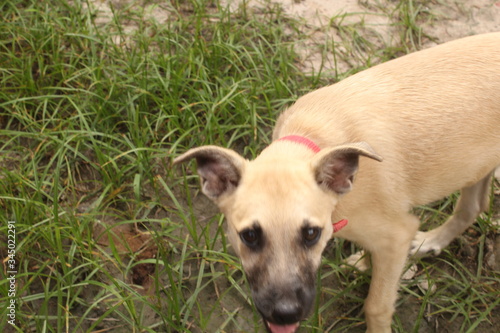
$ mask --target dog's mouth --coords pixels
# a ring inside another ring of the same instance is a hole
[[[296,333],[300,325],[299,322],[293,324],[283,325],[274,324],[265,320],[266,327],[269,332],[274,333]]]

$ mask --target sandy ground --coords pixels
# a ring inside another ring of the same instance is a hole
[[[397,7],[401,1],[381,0],[272,0],[281,4],[286,14],[303,19],[305,23],[303,28],[310,36],[310,42],[298,47],[305,61],[304,71],[316,70],[321,66],[322,56],[318,47],[311,47],[315,45],[323,45],[329,41],[340,42],[342,38],[338,28],[339,24],[362,28],[357,32],[380,48],[395,46],[400,38],[396,24],[398,12]],[[496,31],[500,31],[500,0],[456,0],[448,1],[430,0],[428,1],[407,1],[410,5],[410,12],[419,13],[421,17],[415,22],[428,37],[423,39],[419,47],[427,47],[466,36]],[[325,71],[333,71],[337,65],[337,72],[343,72],[353,65],[340,61],[334,61],[331,55],[325,55],[328,61],[323,64]],[[250,0],[249,5],[255,7],[262,6],[262,0]],[[227,0],[232,6],[236,6],[242,0]]]
[[[342,32],[346,27],[355,30],[355,34],[373,46],[369,51],[397,46],[405,36],[401,36],[401,12],[409,13],[408,27],[421,29],[422,38],[416,41],[415,49],[427,47],[466,36],[496,31],[500,31],[500,0],[408,0],[404,1],[386,0],[221,0],[221,4],[235,9],[245,1],[250,9],[257,10],[272,3],[281,5],[285,14],[303,20],[302,32],[307,36],[307,40],[297,44],[296,49],[302,57],[302,67],[305,72],[317,71],[320,67],[325,72],[344,73],[364,59],[364,56],[359,54],[348,61],[336,59],[330,54],[325,54],[323,45],[337,43],[341,49],[348,49],[349,45],[341,45],[346,38]],[[169,1],[119,0],[89,0],[98,13],[96,23],[104,24],[112,18],[112,6],[116,9],[129,7],[143,10],[145,19],[156,21],[161,24],[167,20],[172,10]],[[133,32],[137,27],[132,22],[123,26],[125,33]],[[401,2],[409,8],[400,12]]]

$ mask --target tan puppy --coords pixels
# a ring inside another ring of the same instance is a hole
[[[305,95],[280,116],[273,134],[274,142],[253,161],[248,161],[232,150],[211,146],[192,149],[175,159],[174,164],[196,158],[203,192],[216,203],[227,218],[229,239],[241,260],[249,281],[256,307],[261,313],[269,331],[275,333],[295,332],[312,307],[315,291],[314,281],[322,252],[336,229],[341,229],[334,235],[356,242],[371,254],[372,280],[365,306],[367,331],[377,333],[390,332],[399,280],[409,251],[418,254],[437,253],[473,223],[478,214],[487,207],[488,189],[492,170],[500,164],[500,33],[493,33],[458,40],[396,59],[351,76],[341,82]],[[418,232],[419,220],[409,212],[412,207],[439,199],[459,189],[463,191],[453,216],[442,226],[429,232]]]

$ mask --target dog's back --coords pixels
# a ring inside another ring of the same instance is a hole
[[[471,37],[448,43],[396,59],[359,73],[334,85],[317,90],[301,98],[289,109],[281,115],[274,133],[275,138],[294,133],[313,137],[320,146],[333,146],[349,142],[366,141],[385,159],[381,164],[371,161],[364,161],[369,167],[360,166],[357,186],[366,190],[366,186],[374,181],[372,168],[380,169],[375,173],[396,181],[379,180],[392,197],[398,197],[410,206],[437,200],[453,191],[476,183],[500,163],[500,32]]]

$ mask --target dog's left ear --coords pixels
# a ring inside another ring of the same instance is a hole
[[[204,146],[191,149],[173,160],[174,164],[185,162],[194,158],[197,162],[198,168],[198,173],[200,177],[202,190],[205,195],[215,202],[224,195],[231,194],[239,184],[246,162],[246,160],[233,150],[215,146]]]
[[[378,161],[382,161],[382,157],[375,152],[367,143],[363,142],[353,143],[322,150],[315,156],[312,162],[312,167],[316,181],[321,186],[338,194],[345,194],[351,190],[354,177],[358,169],[359,155],[364,156]]]

